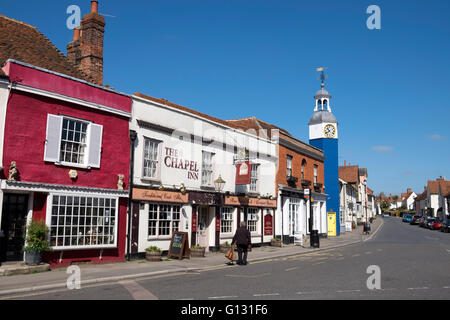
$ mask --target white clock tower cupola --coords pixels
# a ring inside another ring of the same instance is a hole
[[[314,95],[315,103],[314,113],[312,116],[308,124],[309,126],[309,138],[310,140],[326,138],[327,139],[338,139],[338,125],[337,121],[335,117],[332,113],[330,104],[331,96],[325,88],[324,79],[325,81],[325,76],[322,70],[321,80],[322,81],[320,90]]]

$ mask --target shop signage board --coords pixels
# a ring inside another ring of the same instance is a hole
[[[176,192],[157,190],[152,190],[136,188],[133,188],[133,200],[140,200],[156,202],[182,203],[188,203],[188,193],[183,194],[180,192]]]
[[[168,254],[168,258],[173,257],[175,257],[181,260],[183,257],[190,258],[190,251],[188,241],[188,236],[187,232],[174,232],[172,236],[171,242],[169,248]]]
[[[304,189],[304,197],[305,199],[309,199],[310,197],[310,189]]]
[[[220,203],[221,195],[216,193],[202,192],[189,192],[189,198],[188,196],[189,203],[200,205],[219,205]]]
[[[248,160],[244,162],[238,163],[236,165],[236,180],[235,184],[238,185],[245,185],[250,184],[251,178],[251,164]]]
[[[197,232],[197,213],[192,213],[192,232]]]
[[[264,217],[264,234],[265,236],[269,235],[273,235],[273,216],[270,214],[266,214]]]
[[[277,204],[276,199],[266,199],[250,198],[246,198],[242,196],[226,196],[225,199],[225,205],[240,206],[262,207],[272,208],[276,208]]]

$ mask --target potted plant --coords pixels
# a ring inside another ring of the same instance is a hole
[[[190,251],[191,253],[191,257],[205,257],[205,247],[203,247],[199,245],[195,245],[193,246],[192,246]]]
[[[47,238],[48,240],[49,229],[45,224],[43,220],[38,221],[32,220],[27,228],[26,245],[24,248],[25,254],[25,263],[28,265],[39,265],[42,261],[42,254],[51,250]]]
[[[282,243],[280,238],[276,237],[272,239],[271,240],[271,246],[280,247],[282,247]]]
[[[231,248],[231,244],[227,241],[224,243],[220,244],[220,252],[223,253],[227,253]]]
[[[146,260],[149,261],[161,261],[161,258],[162,252],[160,248],[156,246],[151,246],[147,248],[146,249]]]

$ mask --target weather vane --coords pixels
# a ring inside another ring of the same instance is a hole
[[[329,76],[325,74],[325,69],[326,71],[327,67],[320,67],[316,69],[318,72],[322,72],[321,73],[319,76],[319,81],[320,79],[322,83],[322,87],[324,86],[324,82],[328,77]]]

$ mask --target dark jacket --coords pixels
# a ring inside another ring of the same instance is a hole
[[[250,243],[251,245],[251,236],[250,231],[246,228],[242,227],[238,227],[232,241],[232,244],[242,245],[246,245],[247,247]]]

